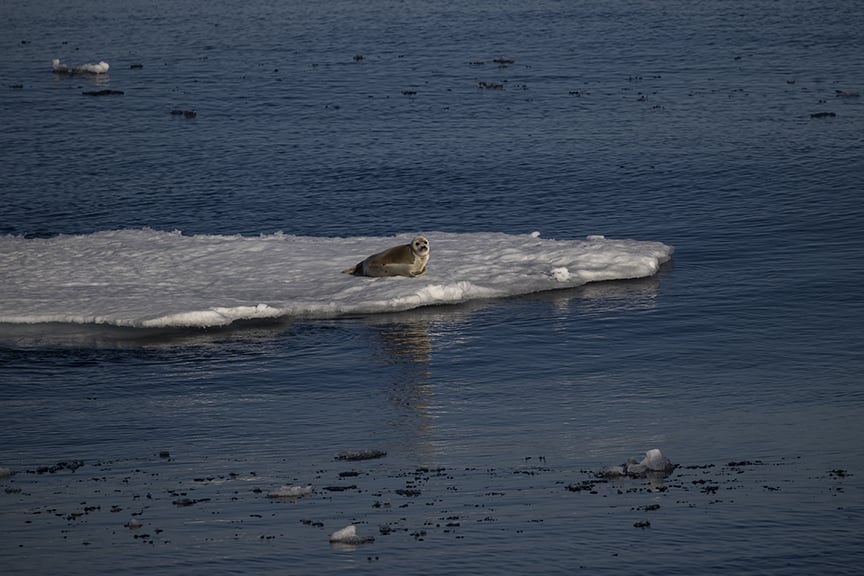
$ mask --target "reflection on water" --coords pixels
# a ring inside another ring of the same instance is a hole
[[[428,322],[424,320],[415,320],[398,323],[384,323],[375,325],[380,346],[379,350],[384,357],[386,362],[396,364],[409,364],[414,363],[427,365],[432,356],[432,344]]]
[[[84,325],[62,323],[16,324],[0,323],[0,346],[20,348],[60,347],[71,348],[168,348],[182,346],[204,346],[227,340],[254,341],[272,340],[276,336],[290,330],[292,323],[286,319],[266,319],[235,322],[230,326],[206,329],[132,328],[90,324]]]
[[[363,320],[371,329],[374,335],[369,339],[375,358],[387,367],[381,374],[387,380],[383,383],[387,390],[389,405],[387,428],[387,437],[400,439],[406,452],[415,454],[424,462],[433,455],[432,439],[434,434],[434,386],[430,381],[433,346],[429,318],[415,316],[411,318],[400,318],[399,322],[391,318],[378,319],[374,316]]]
[[[669,272],[671,262],[663,265],[659,274],[647,278],[589,283],[576,288],[545,292],[525,297],[535,300],[547,302],[556,310],[555,317],[564,317],[573,312],[599,314],[623,310],[649,310],[656,306],[657,291],[663,275]]]
[[[494,393],[501,400],[508,395],[520,393],[508,385],[497,391],[501,369],[510,370],[509,378],[543,377],[543,372],[525,373],[524,355],[512,352],[520,346],[518,332],[498,334],[502,349],[513,356],[508,360],[497,360],[498,353],[476,348],[477,333],[490,329],[497,332],[500,319],[506,317],[511,324],[525,324],[526,336],[540,342],[552,337],[551,332],[573,330],[573,315],[601,315],[620,310],[648,310],[655,306],[660,279],[655,278],[597,283],[575,288],[501,300],[477,301],[454,306],[434,306],[404,312],[366,316],[358,319],[373,335],[368,340],[374,362],[386,369],[376,371],[377,382],[388,391],[388,409],[385,423],[389,438],[400,438],[406,453],[417,455],[423,462],[427,458],[465,449],[459,430],[466,430],[463,418],[472,416],[488,425],[489,419],[505,421],[512,407],[498,409],[498,416],[485,412]],[[470,399],[454,400],[451,389],[446,392],[447,401],[436,400],[437,386],[454,386],[470,395]],[[521,401],[529,405],[544,400],[533,395]],[[447,359],[448,366],[435,361],[436,355]],[[527,352],[535,342],[520,344]],[[540,360],[542,353],[535,351],[528,354]],[[514,432],[524,423],[508,427]],[[442,425],[441,417],[446,415],[448,421]],[[524,323],[517,317],[526,314]]]

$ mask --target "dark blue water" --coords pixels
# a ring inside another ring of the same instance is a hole
[[[409,313],[326,321],[291,320],[215,331],[148,334],[41,327],[0,347],[0,466],[19,472],[0,482],[0,550],[9,573],[226,572],[575,573],[856,573],[864,557],[858,533],[864,511],[862,280],[860,181],[864,107],[862,81],[864,8],[849,0],[826,6],[808,2],[418,2],[259,3],[81,2],[72,7],[7,1],[0,9],[0,123],[0,233],[37,237],[139,227],[211,234],[387,235],[418,230],[531,232],[566,240],[592,234],[660,241],[677,247],[672,261],[654,278]],[[681,466],[659,487],[634,478],[576,493],[565,487],[656,446]],[[331,548],[326,536],[352,522],[377,541],[348,551]],[[52,75],[51,58],[73,65],[106,60],[112,69],[102,78]],[[308,483],[316,492],[296,502],[275,502],[265,494],[280,485]],[[355,463],[333,460],[337,452],[384,449],[386,458]],[[40,467],[79,460],[84,466],[37,473]],[[120,89],[124,95],[93,97],[82,91]],[[134,516],[145,525],[134,531],[123,526]],[[190,507],[172,504],[181,497],[201,500]],[[195,119],[170,114],[175,109],[196,111]]]

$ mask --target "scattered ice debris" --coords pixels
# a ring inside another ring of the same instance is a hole
[[[14,473],[10,468],[2,467],[0,467],[0,478],[6,478],[11,477]]]
[[[413,489],[409,489],[396,489],[395,492],[396,494],[407,497],[416,497],[422,494],[421,490]]]
[[[59,59],[52,59],[53,70],[55,73],[76,74],[106,74],[111,66],[105,61],[101,61],[97,64],[85,64],[73,67],[61,63]]]
[[[603,467],[599,475],[606,478],[614,478],[624,476],[626,476],[627,472],[626,465],[608,465]]]
[[[568,267],[558,267],[552,269],[550,273],[557,281],[561,282],[565,282],[570,279],[570,273]]]
[[[352,484],[353,485],[337,485],[325,486],[323,489],[327,491],[334,492],[341,492],[346,491],[353,490],[357,489],[357,486]]]
[[[331,534],[329,539],[331,543],[345,544],[350,545],[356,545],[374,542],[375,538],[371,536],[358,536],[356,533],[356,526],[352,524],[342,529],[336,531]]]
[[[637,477],[643,477],[650,473],[669,474],[674,470],[675,466],[669,459],[662,454],[660,450],[655,448],[647,451],[644,458],[639,462],[634,458],[628,459],[627,464],[619,465],[604,466],[599,475],[601,478],[615,478],[624,476]]]
[[[646,466],[649,471],[671,472],[675,467],[672,463],[669,458],[665,457],[660,450],[655,448],[646,452],[646,455],[641,464]]]
[[[311,485],[302,486],[296,485],[284,485],[269,492],[267,496],[270,498],[278,499],[283,498],[299,498],[311,494],[313,490]]]
[[[341,452],[335,456],[335,460],[356,461],[381,458],[387,455],[387,451],[373,450],[363,450],[359,451],[347,451]]]
[[[124,91],[120,90],[102,89],[103,90],[87,91],[82,92],[82,95],[95,96],[124,95]]]
[[[171,502],[176,506],[181,507],[185,507],[194,505],[201,502],[205,502],[210,501],[210,498],[193,499],[189,498],[180,498]]]
[[[41,466],[36,469],[36,473],[40,475],[46,473],[52,474],[66,470],[74,472],[85,464],[81,461],[65,462],[60,462],[52,466]]]

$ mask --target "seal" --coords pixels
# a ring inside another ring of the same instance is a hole
[[[390,276],[399,276],[416,277],[425,273],[430,251],[430,245],[428,239],[419,235],[408,244],[393,247],[370,256],[356,265],[343,271],[345,273],[361,276],[379,277]]]

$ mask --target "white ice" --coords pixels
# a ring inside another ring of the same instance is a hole
[[[647,451],[644,458],[640,461],[631,458],[626,465],[626,474],[636,476],[644,474],[648,472],[671,472],[674,467],[670,460],[662,454],[660,450],[655,448]]]
[[[334,532],[330,536],[330,542],[339,542],[356,538],[356,525],[350,525],[346,527],[341,529]]]
[[[288,317],[320,318],[399,311],[430,305],[458,303],[479,299],[504,297],[582,285],[589,282],[652,276],[670,258],[674,248],[659,242],[592,237],[588,240],[550,240],[533,234],[415,232],[389,237],[361,237],[339,238],[293,236],[280,233],[257,236],[184,235],[180,233],[139,229],[33,239],[11,236],[0,236],[0,323],[31,324],[51,322],[157,328],[225,326],[237,320]],[[428,237],[432,248],[427,274],[417,278],[395,277],[377,278],[357,277],[340,273],[369,255],[394,245],[407,243],[418,233]]]
[[[644,459],[639,463],[645,466],[647,470],[654,471],[666,471],[671,468],[672,465],[670,460],[662,454],[660,450],[655,448],[647,451]]]
[[[52,62],[53,71],[57,73],[76,74],[83,74],[87,73],[92,74],[103,74],[108,72],[110,66],[106,61],[101,61],[97,64],[90,63],[72,67],[61,63],[59,59],[53,59]]]
[[[604,466],[599,474],[601,477],[613,479],[624,476],[643,477],[649,473],[656,472],[668,474],[674,470],[675,466],[667,457],[663,455],[660,449],[655,448],[647,451],[641,461],[634,458],[628,459],[627,463],[623,465],[610,465]]]
[[[296,485],[285,485],[272,490],[268,493],[268,497],[273,498],[299,498],[311,494],[313,490],[311,485],[302,486]]]
[[[331,543],[338,544],[355,545],[368,543],[375,541],[374,537],[364,537],[356,535],[356,525],[350,525],[332,533],[329,539]]]

